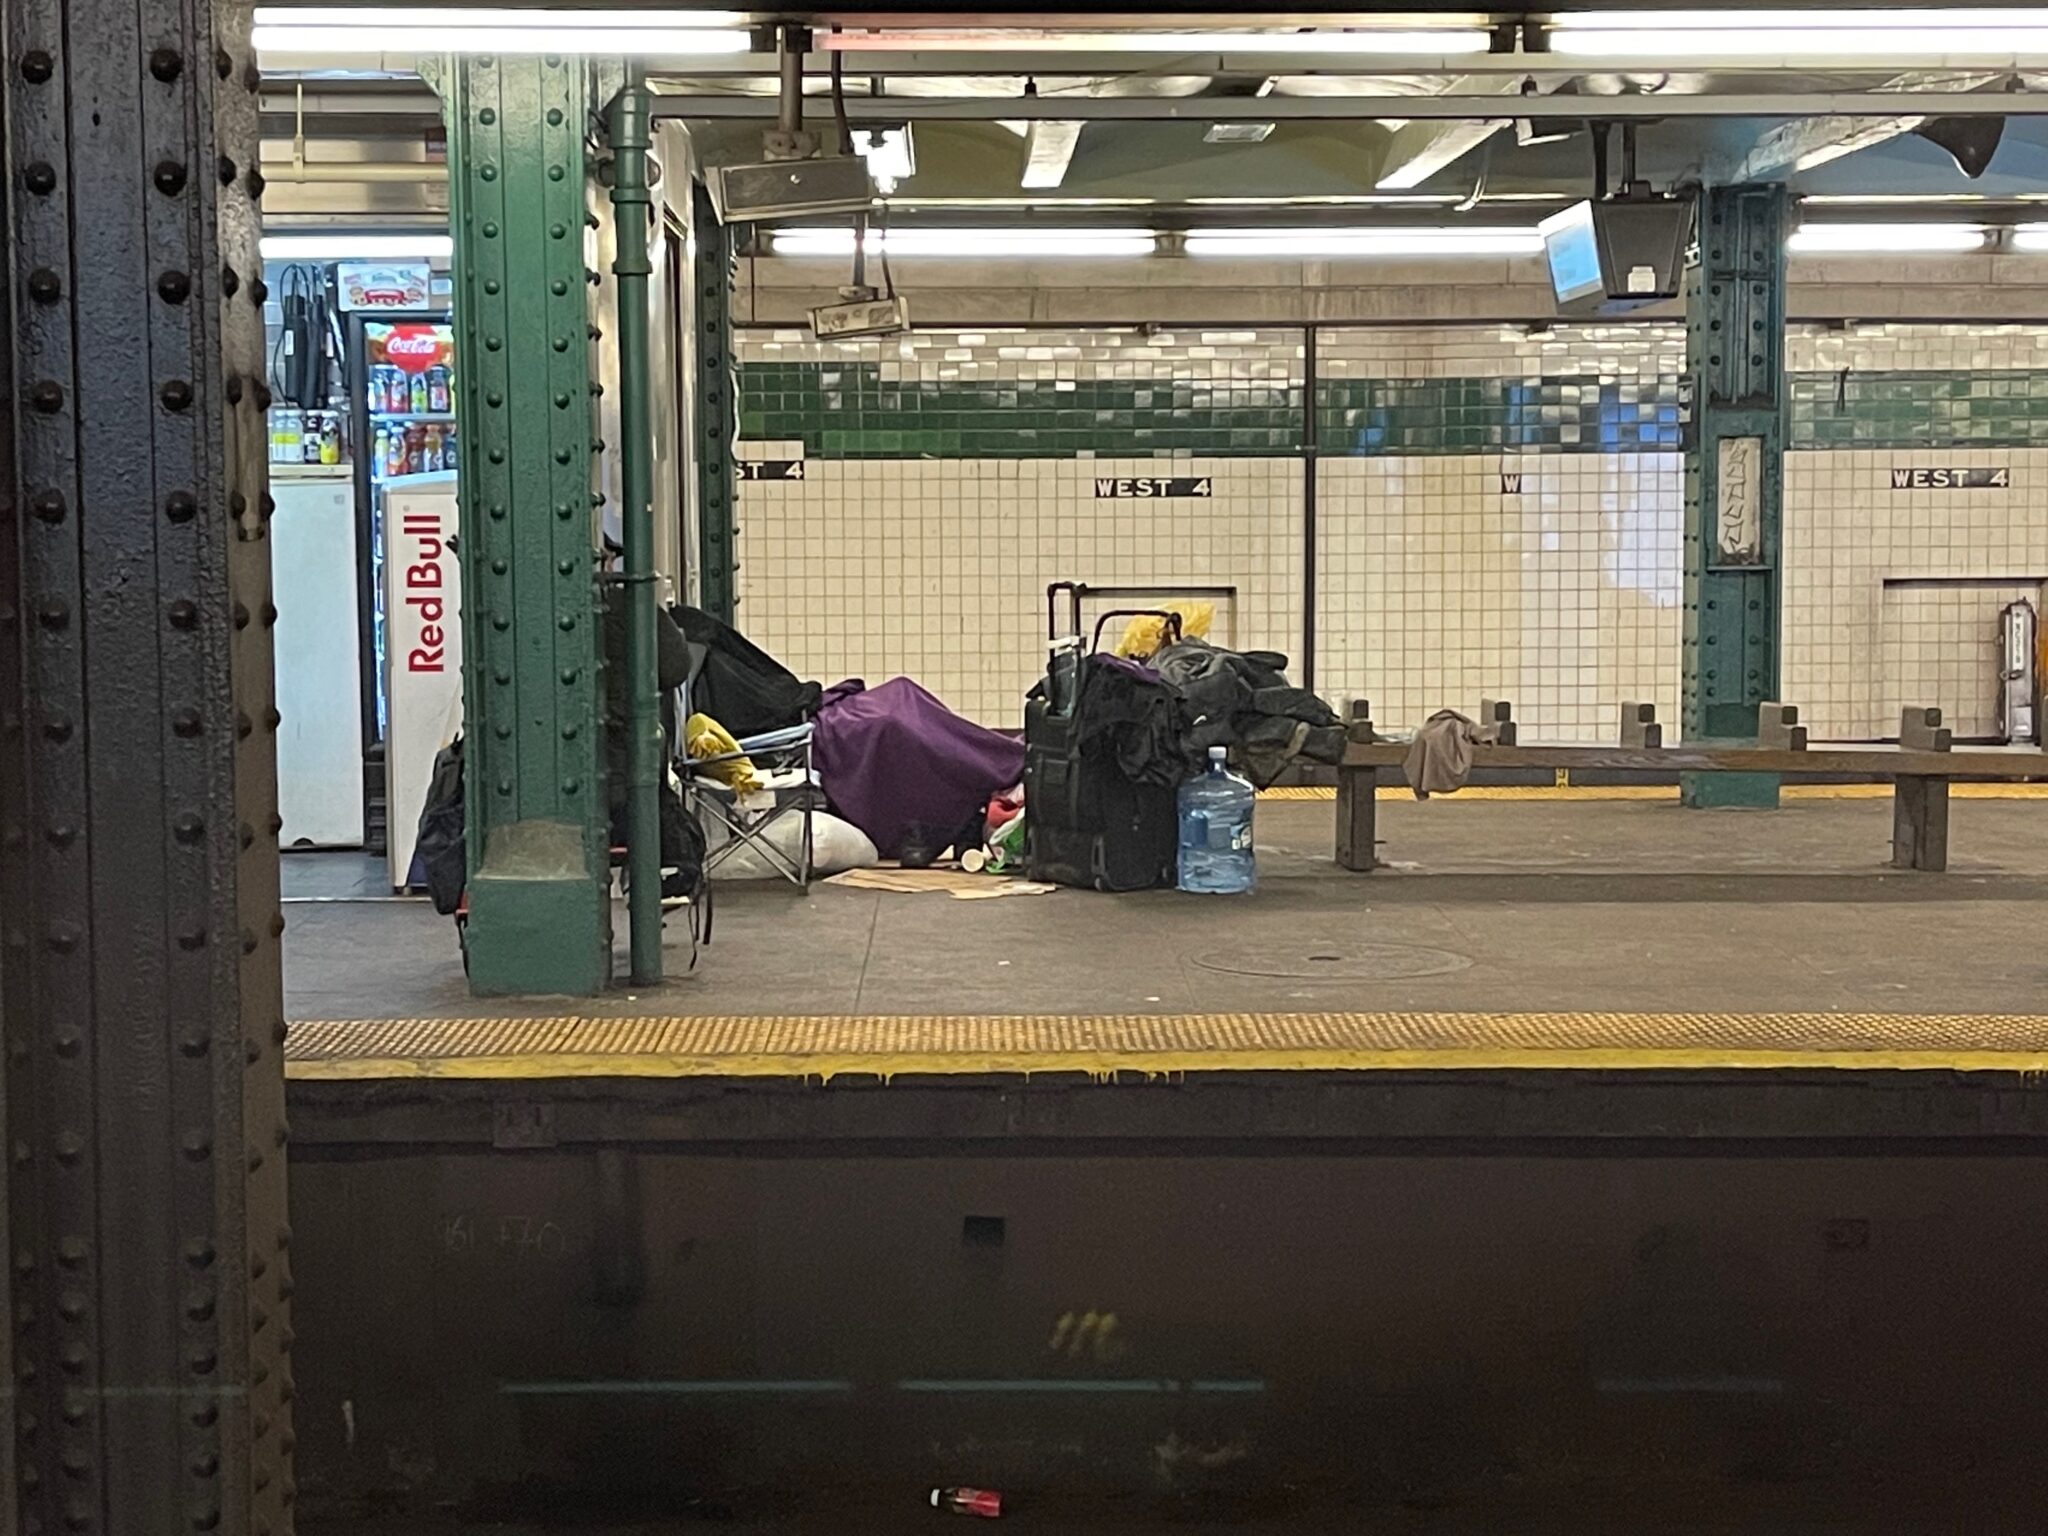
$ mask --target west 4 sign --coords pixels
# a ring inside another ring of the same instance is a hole
[[[1992,468],[1895,468],[1891,470],[1891,489],[1898,490],[1985,488],[2010,488],[2012,471],[2007,467]]]
[[[1117,478],[1095,478],[1094,492],[1096,499],[1145,499],[1179,497],[1209,497],[1213,494],[1211,477],[1121,477]]]

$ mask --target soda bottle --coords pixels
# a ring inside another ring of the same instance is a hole
[[[437,364],[427,371],[428,408],[432,413],[445,414],[451,410],[451,399],[449,373],[446,368]]]
[[[428,384],[424,373],[411,374],[410,387],[410,412],[418,414],[426,414],[429,410]]]
[[[322,412],[308,411],[303,414],[300,448],[300,462],[307,464],[318,464],[320,460],[322,437]]]
[[[948,1489],[934,1488],[930,1495],[932,1507],[956,1514],[987,1518],[1000,1518],[1002,1502],[1001,1495],[998,1491],[961,1487]]]
[[[457,443],[457,427],[451,423],[444,429],[443,454],[444,468],[453,471],[459,469],[459,459]]]
[[[324,465],[336,465],[342,462],[341,431],[339,413],[329,412],[323,415],[319,445],[319,462]]]
[[[422,458],[420,466],[422,472],[438,472],[444,467],[441,432],[438,425],[430,424],[424,429]]]
[[[380,478],[387,473],[387,465],[389,450],[389,430],[385,425],[379,424],[376,429],[373,442],[373,455],[371,460],[372,474]]]

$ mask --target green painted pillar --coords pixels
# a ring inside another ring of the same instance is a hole
[[[1699,261],[1689,274],[1687,293],[1687,364],[1693,406],[1686,442],[1686,500],[1681,728],[1686,742],[1755,739],[1758,704],[1779,699],[1784,413],[1785,251],[1788,200],[1782,185],[1711,188],[1702,193],[1699,210]],[[1688,806],[1777,806],[1777,775],[1687,775],[1681,795]]]
[[[733,344],[732,311],[735,262],[732,230],[720,223],[709,195],[698,185],[693,200],[695,335],[695,389],[692,404],[698,491],[700,607],[731,624],[736,621],[738,567],[735,444],[738,432],[737,365]]]
[[[591,95],[587,61],[557,57],[475,55],[449,59],[439,72],[448,136],[462,467],[460,517],[470,915],[467,946],[472,990],[479,994],[597,994],[609,981],[611,952],[606,794],[600,720],[591,469],[593,430],[584,143]]]

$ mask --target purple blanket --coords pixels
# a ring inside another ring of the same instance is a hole
[[[1023,742],[965,720],[911,680],[898,677],[869,690],[858,680],[838,684],[826,693],[815,717],[814,763],[834,812],[866,832],[884,858],[897,855],[907,829],[920,823],[939,835],[959,828],[996,793],[1021,782],[1024,762]]]

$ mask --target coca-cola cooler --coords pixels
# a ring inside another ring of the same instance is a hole
[[[347,350],[358,540],[365,557],[358,562],[358,594],[362,633],[369,639],[361,658],[367,843],[382,852],[402,810],[387,798],[391,713],[386,564],[391,498],[409,492],[453,491],[461,458],[456,429],[454,330],[445,311],[392,312],[380,309],[348,315]]]

